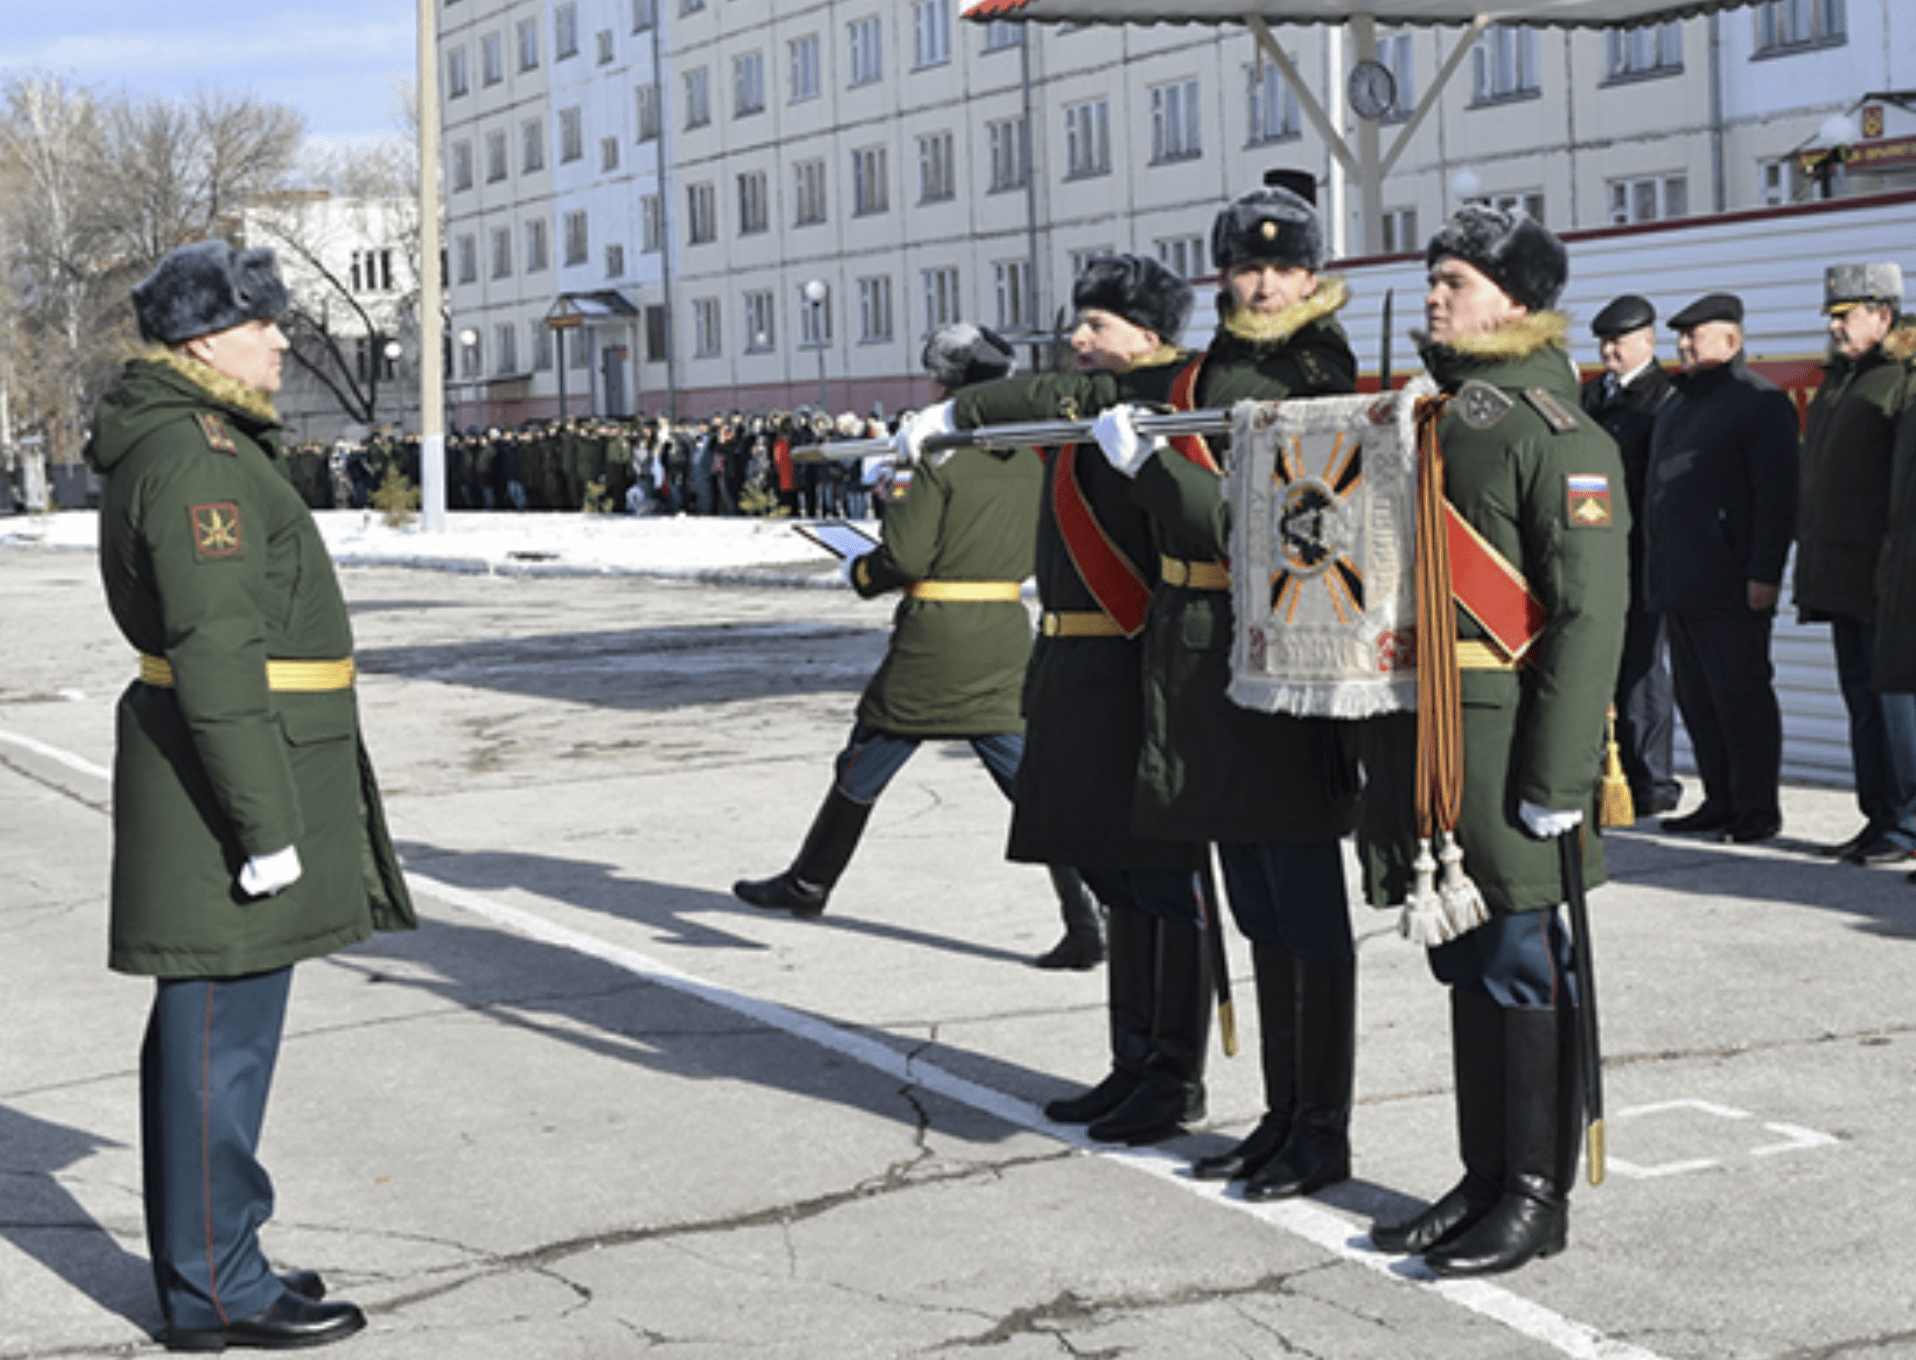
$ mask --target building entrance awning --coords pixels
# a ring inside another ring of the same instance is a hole
[[[544,317],[544,324],[553,329],[572,329],[599,322],[614,321],[629,321],[638,315],[637,307],[616,290],[601,290],[584,293],[565,293],[558,296]]]

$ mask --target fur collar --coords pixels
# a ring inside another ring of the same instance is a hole
[[[1485,334],[1463,337],[1438,347],[1464,358],[1503,361],[1527,358],[1549,347],[1568,352],[1569,316],[1563,312],[1540,311],[1528,315],[1510,324]],[[1433,343],[1425,332],[1413,330],[1412,334],[1420,349],[1432,347]]]
[[[238,412],[266,423],[277,424],[279,417],[269,394],[249,387],[172,347],[156,343],[145,346],[133,357],[168,370],[201,390],[212,399]]]
[[[1322,276],[1311,294],[1299,302],[1268,316],[1255,314],[1234,306],[1228,308],[1222,324],[1227,333],[1254,346],[1271,346],[1283,344],[1307,325],[1334,314],[1348,302],[1348,287],[1342,279],[1334,276]]]
[[[1136,359],[1120,371],[1129,372],[1162,366],[1182,361],[1188,353],[1175,345],[1161,344],[1158,348]]]
[[[1902,319],[1881,344],[1882,351],[1886,357],[1898,362],[1907,362],[1916,356],[1916,317],[1907,317]]]

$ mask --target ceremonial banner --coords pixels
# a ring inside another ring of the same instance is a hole
[[[1245,708],[1303,716],[1351,719],[1416,708],[1414,557],[1417,400],[1436,391],[1423,375],[1392,394],[1239,403],[1226,485],[1236,509],[1230,557],[1235,617],[1230,697]]]

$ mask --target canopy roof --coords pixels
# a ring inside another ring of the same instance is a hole
[[[1381,24],[1463,25],[1482,17],[1494,21],[1561,27],[1624,27],[1749,6],[1755,0],[978,0],[964,12],[967,19],[982,21],[1130,23],[1236,23],[1253,14],[1268,24],[1331,24],[1366,15]]]

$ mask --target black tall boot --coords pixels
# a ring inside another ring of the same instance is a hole
[[[1066,935],[1049,951],[1033,961],[1039,969],[1088,971],[1104,960],[1105,952],[1102,908],[1078,872],[1068,867],[1053,865],[1047,867],[1058,898]]]
[[[1280,1152],[1247,1180],[1244,1190],[1246,1200],[1258,1201],[1301,1196],[1348,1179],[1351,1173],[1349,1130],[1354,1080],[1356,1029],[1356,959],[1298,960],[1296,1044],[1297,1102],[1291,1135]]]
[[[1553,1007],[1524,1007],[1507,1009],[1504,1019],[1504,1059],[1506,1152],[1502,1193],[1493,1208],[1471,1228],[1425,1255],[1429,1268],[1444,1276],[1480,1276],[1513,1271],[1533,1259],[1555,1255],[1566,1246],[1569,1184],[1565,1174],[1565,1114],[1574,1112],[1574,1104],[1564,1099],[1563,1078],[1567,1075],[1560,1044],[1560,1013]]]
[[[1262,1119],[1246,1138],[1222,1153],[1200,1159],[1191,1167],[1194,1178],[1201,1180],[1240,1180],[1255,1173],[1282,1150],[1291,1133],[1296,1093],[1298,1034],[1298,960],[1283,943],[1253,941],[1252,950],[1259,1030],[1259,1052],[1266,1108]]]
[[[1157,963],[1150,1051],[1138,1086],[1123,1103],[1086,1130],[1095,1141],[1140,1145],[1154,1143],[1178,1133],[1185,1122],[1202,1118],[1205,1111],[1203,1072],[1209,1028],[1212,991],[1210,962],[1203,929],[1197,922],[1156,919]]]
[[[1422,1254],[1457,1237],[1490,1212],[1501,1196],[1505,1156],[1505,1102],[1503,1048],[1503,1010],[1488,993],[1452,989],[1450,999],[1457,1136],[1466,1174],[1461,1182],[1433,1204],[1404,1223],[1372,1225],[1372,1244],[1392,1254]]]
[[[1112,1064],[1109,1074],[1092,1088],[1076,1096],[1054,1100],[1044,1107],[1046,1118],[1061,1124],[1088,1124],[1114,1111],[1138,1088],[1150,1051],[1157,969],[1156,919],[1149,914],[1125,907],[1112,907],[1108,914],[1107,1006]]]
[[[816,917],[825,910],[829,895],[852,857],[871,815],[873,804],[856,802],[833,786],[819,810],[795,861],[786,871],[766,880],[739,880],[732,885],[735,895],[752,906],[773,910],[785,910],[798,917]]]

